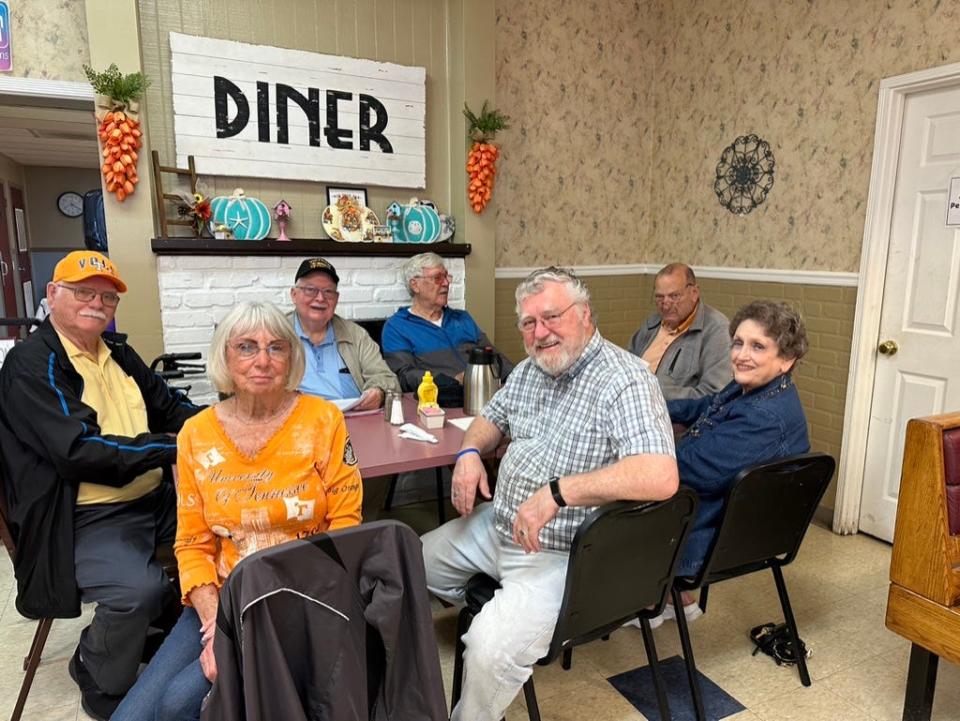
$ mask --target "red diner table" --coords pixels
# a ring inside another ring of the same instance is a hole
[[[370,478],[432,468],[437,469],[438,518],[441,524],[445,521],[444,494],[441,469],[454,464],[464,436],[464,431],[449,423],[449,419],[466,417],[461,408],[445,408],[445,423],[442,429],[425,429],[439,440],[437,444],[400,438],[399,426],[390,425],[385,419],[383,410],[372,414],[345,415],[347,427],[362,477]],[[417,416],[417,402],[412,393],[406,393],[402,399],[404,421],[423,427]]]

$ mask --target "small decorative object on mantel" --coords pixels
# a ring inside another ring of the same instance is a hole
[[[232,231],[234,239],[241,240],[260,240],[266,237],[271,227],[270,215],[266,205],[258,199],[246,197],[242,188],[236,188],[231,196],[219,196],[212,199],[213,223],[227,226]]]
[[[290,219],[290,214],[292,207],[285,200],[281,199],[274,207],[274,216],[277,221],[280,233],[276,240],[281,241],[289,241],[290,239],[286,234],[286,226]]]
[[[340,242],[374,242],[375,238],[374,228],[381,224],[375,213],[369,208],[360,204],[357,198],[350,194],[342,194],[337,197],[336,202],[326,207],[322,214],[321,220],[324,230],[331,239]]]
[[[716,177],[714,189],[721,205],[736,215],[746,215],[763,203],[774,183],[775,158],[768,143],[753,133],[738,138],[724,150],[716,167]]]
[[[120,202],[133,193],[139,180],[137,172],[138,150],[142,145],[142,134],[138,118],[139,100],[149,84],[149,78],[139,72],[123,75],[114,63],[103,72],[99,72],[84,64],[83,69],[96,94],[95,116],[99,122],[98,133],[102,156],[101,171],[103,175],[106,189]]]
[[[192,194],[180,191],[178,205],[178,215],[190,221],[196,237],[202,237],[207,229],[212,216],[211,201],[200,192]]]
[[[433,203],[412,198],[409,204],[403,206],[398,202],[391,203],[387,209],[387,224],[391,229],[394,242],[401,243],[433,243],[439,239],[442,231],[442,223]]]
[[[214,225],[214,239],[229,240],[233,239],[233,234],[231,230],[228,226],[221,224]]]
[[[466,170],[469,176],[468,197],[471,206],[475,213],[481,214],[491,198],[496,172],[496,161],[499,156],[499,149],[493,142],[497,131],[508,128],[509,117],[495,110],[489,109],[485,100],[479,116],[473,113],[465,103],[464,114],[469,123],[467,132],[473,143],[467,159]]]

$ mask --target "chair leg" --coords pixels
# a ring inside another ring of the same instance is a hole
[[[696,721],[707,721],[704,709],[702,692],[697,675],[695,660],[685,615],[682,610],[683,609],[681,594],[675,586],[671,591],[675,609],[679,609],[676,618],[691,694],[693,701]]]
[[[782,608],[795,653],[798,670],[802,684],[808,688],[811,684],[811,680],[807,668],[805,655],[800,651],[799,636],[795,619],[793,614],[781,568],[776,565],[771,567],[775,580]]]
[[[383,509],[387,511],[391,509],[394,496],[399,476],[400,475],[394,474],[391,479],[387,495],[385,499]]]
[[[926,649],[916,644],[912,644],[909,665],[908,675],[905,693],[902,721],[930,721],[938,668],[939,657]]]
[[[661,672],[653,634],[648,619],[644,618],[640,620],[645,650],[651,670],[661,721],[671,721],[672,717],[669,707]]]
[[[435,470],[437,496],[438,512],[438,522],[441,527],[445,522],[445,498],[442,468],[438,466]]]
[[[572,648],[568,648],[563,651],[562,661],[561,665],[564,670],[570,670],[572,665]]]
[[[472,622],[473,616],[466,608],[463,608],[458,615],[452,689],[451,694],[451,713],[461,698],[464,667],[464,657],[465,646],[463,643],[462,638],[469,628]]]
[[[39,623],[29,653],[24,662],[25,675],[21,685],[20,691],[10,721],[19,721],[21,717],[36,671],[39,665],[43,649],[53,621],[53,618],[42,618]]]
[[[703,585],[700,590],[699,601],[699,606],[702,612],[706,612],[709,585]]]
[[[524,683],[523,688],[524,696],[528,712],[529,721],[541,721],[541,719],[535,691],[533,675]]]

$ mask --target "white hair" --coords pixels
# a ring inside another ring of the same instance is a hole
[[[414,278],[421,277],[425,268],[446,267],[443,258],[434,252],[426,252],[414,256],[405,261],[401,267],[401,271],[404,284],[408,292],[413,296],[411,282]]]
[[[590,302],[590,296],[589,291],[584,283],[572,270],[554,266],[536,270],[529,274],[518,286],[515,293],[516,303],[516,313],[519,319],[521,311],[521,304],[526,298],[543,292],[546,282],[556,282],[566,286],[571,302],[584,304],[590,311],[591,320],[595,323],[595,317]]]

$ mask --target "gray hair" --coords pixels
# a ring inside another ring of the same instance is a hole
[[[686,283],[693,285],[697,285],[697,280],[694,271],[686,264],[674,262],[667,265],[660,269],[656,274],[654,280],[677,273],[683,273]]]
[[[582,303],[590,309],[591,319],[596,322],[590,302],[590,296],[589,291],[583,281],[570,269],[553,266],[536,270],[529,274],[518,286],[515,293],[516,303],[515,311],[519,319],[521,310],[520,308],[522,301],[531,296],[543,292],[545,283],[550,282],[560,283],[566,286],[571,301],[575,303]]]
[[[305,369],[304,351],[300,340],[297,336],[289,319],[273,303],[250,301],[235,306],[217,326],[212,339],[207,360],[208,376],[220,393],[229,394],[235,391],[233,381],[227,365],[226,349],[230,340],[239,335],[258,332],[264,330],[278,339],[288,343],[291,350],[289,369],[285,387],[289,391],[295,390],[301,383]]]
[[[446,267],[443,258],[434,252],[425,252],[414,256],[405,261],[401,267],[404,285],[410,295],[413,296],[411,282],[414,278],[421,277],[425,268]]]
[[[809,344],[803,319],[795,309],[785,302],[766,300],[756,300],[739,309],[730,323],[729,330],[732,339],[741,323],[746,320],[752,320],[762,327],[764,334],[776,342],[779,354],[782,358],[800,360],[808,350]]]

